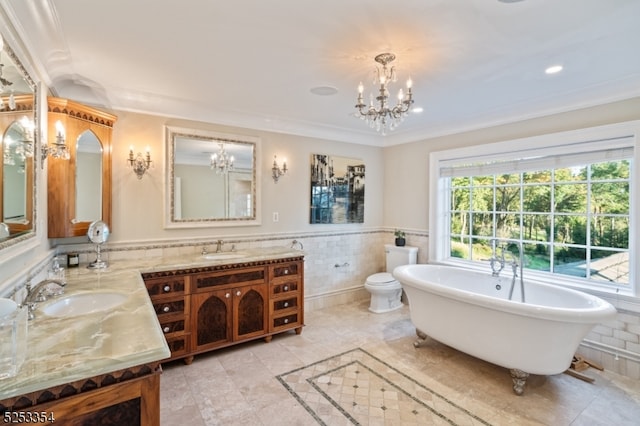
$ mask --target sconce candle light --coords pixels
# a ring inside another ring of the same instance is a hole
[[[275,183],[277,183],[280,177],[285,175],[288,171],[287,165],[286,163],[286,159],[283,160],[283,162],[282,169],[277,163],[277,159],[275,154],[274,156],[274,160],[272,168],[272,176],[274,180]]]
[[[142,179],[142,178],[145,173],[149,168],[153,167],[151,158],[150,157],[150,149],[148,146],[144,157],[139,151],[135,156],[134,154],[134,147],[130,146],[129,156],[127,160],[130,167],[136,175],[138,179]]]
[[[68,160],[70,157],[70,152],[66,144],[66,137],[64,125],[59,120],[55,122],[56,133],[55,142],[51,145],[46,145],[42,146],[42,166],[44,165],[44,161],[47,157],[49,155],[54,158]]]

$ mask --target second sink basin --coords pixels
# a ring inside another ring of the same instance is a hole
[[[86,293],[69,295],[67,296],[63,295],[41,306],[39,310],[46,315],[54,317],[70,317],[93,313],[108,310],[117,306],[124,302],[127,298],[126,294],[111,292],[100,292],[96,293]]]

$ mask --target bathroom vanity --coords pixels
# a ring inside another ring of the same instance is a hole
[[[190,267],[141,273],[171,352],[170,360],[183,358],[186,364],[191,364],[193,355],[263,337],[268,343],[274,334],[292,330],[300,335],[304,322],[303,291],[304,276],[303,257],[299,252],[284,250],[252,250],[244,252],[219,255],[220,259],[207,265],[194,265]],[[216,255],[211,253],[210,258],[216,259]]]
[[[0,412],[5,423],[72,424],[126,424],[159,425],[159,387],[161,370],[160,361],[170,354],[139,272],[130,267],[95,270],[80,267],[68,272],[65,294],[40,303],[35,310],[35,318],[28,322],[27,348],[25,361],[15,377],[0,380]],[[110,307],[94,300],[114,300]],[[66,302],[77,311],[64,309]]]
[[[299,334],[303,326],[303,255],[301,251],[284,248],[270,248],[206,255],[194,254],[180,256],[111,261],[107,269],[72,268],[68,270],[65,294],[40,303],[35,311],[35,319],[29,322],[26,359],[16,377],[0,380],[0,414],[5,422],[51,424],[125,424],[160,425],[159,394],[161,362],[182,358],[189,364],[194,355],[253,339],[263,338],[269,342],[274,334],[292,330]],[[77,311],[57,311],[54,307],[75,298]]]

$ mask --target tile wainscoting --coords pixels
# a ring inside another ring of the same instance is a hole
[[[294,240],[302,244],[305,255],[305,310],[310,311],[352,302],[368,298],[369,294],[364,288],[365,279],[370,275],[385,270],[384,244],[392,244],[394,240],[393,230],[373,229],[372,230],[331,232],[301,233],[288,233],[268,235],[242,236],[230,236],[224,237],[223,251],[229,251],[233,247],[237,250],[283,246],[291,247]],[[215,251],[217,238],[166,241],[119,243],[108,243],[103,246],[101,253],[102,259],[111,262],[126,259],[157,257],[172,257],[192,254],[196,256],[201,253],[204,247],[210,252]],[[426,263],[428,256],[427,249],[428,245],[427,232],[407,231],[407,245],[419,247],[418,263]],[[94,248],[87,244],[63,245],[58,247],[59,254],[78,252],[81,266],[95,260]]]
[[[283,246],[290,247],[294,239],[303,244],[305,256],[305,308],[307,312],[364,300],[370,297],[364,286],[366,277],[385,269],[384,244],[394,243],[393,229],[374,229],[372,230],[313,233],[295,233],[233,237],[224,237],[224,251],[229,251],[233,244],[237,250],[252,248]],[[597,325],[583,342],[578,351],[581,355],[604,366],[607,370],[635,379],[640,379],[640,313],[618,308],[618,317],[610,323]],[[112,263],[124,259],[155,257],[169,257],[188,254],[198,255],[206,245],[208,251],[215,251],[217,238],[150,242],[106,243],[102,252],[102,258]],[[25,274],[3,283],[0,293],[1,297],[13,297],[20,302],[23,298],[24,285],[27,279],[36,282],[45,276],[51,263],[52,255],[31,266]],[[88,244],[60,245],[57,254],[79,253],[81,267],[96,259],[93,247]],[[407,231],[407,245],[419,247],[418,263],[427,263],[428,233],[419,231]]]

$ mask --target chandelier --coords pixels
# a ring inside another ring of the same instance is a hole
[[[4,78],[3,74],[3,70],[4,64],[0,63],[0,93],[4,92],[6,88],[9,88],[13,83],[5,78]],[[8,105],[10,110],[16,110],[16,103],[14,93],[12,89],[8,99]],[[0,96],[0,109],[4,109],[5,105],[3,100]]]
[[[398,100],[396,106],[391,106],[388,101],[389,95],[389,83],[398,81],[397,79],[394,66],[388,67],[386,66],[395,60],[395,55],[391,53],[383,53],[378,55],[374,58],[376,62],[382,65],[382,67],[376,67],[373,84],[380,84],[378,96],[374,97],[373,92],[370,96],[370,102],[368,106],[364,103],[363,96],[364,87],[361,82],[358,87],[358,95],[356,107],[359,113],[360,118],[366,121],[370,127],[375,129],[385,135],[389,131],[394,130],[404,119],[407,116],[414,101],[412,97],[412,82],[410,78],[406,82],[407,93],[405,94],[401,88],[398,93]]]
[[[233,170],[234,166],[234,156],[228,154],[225,149],[223,143],[219,143],[219,152],[211,155],[211,161],[210,166],[212,170],[215,170],[216,174],[225,174]]]

